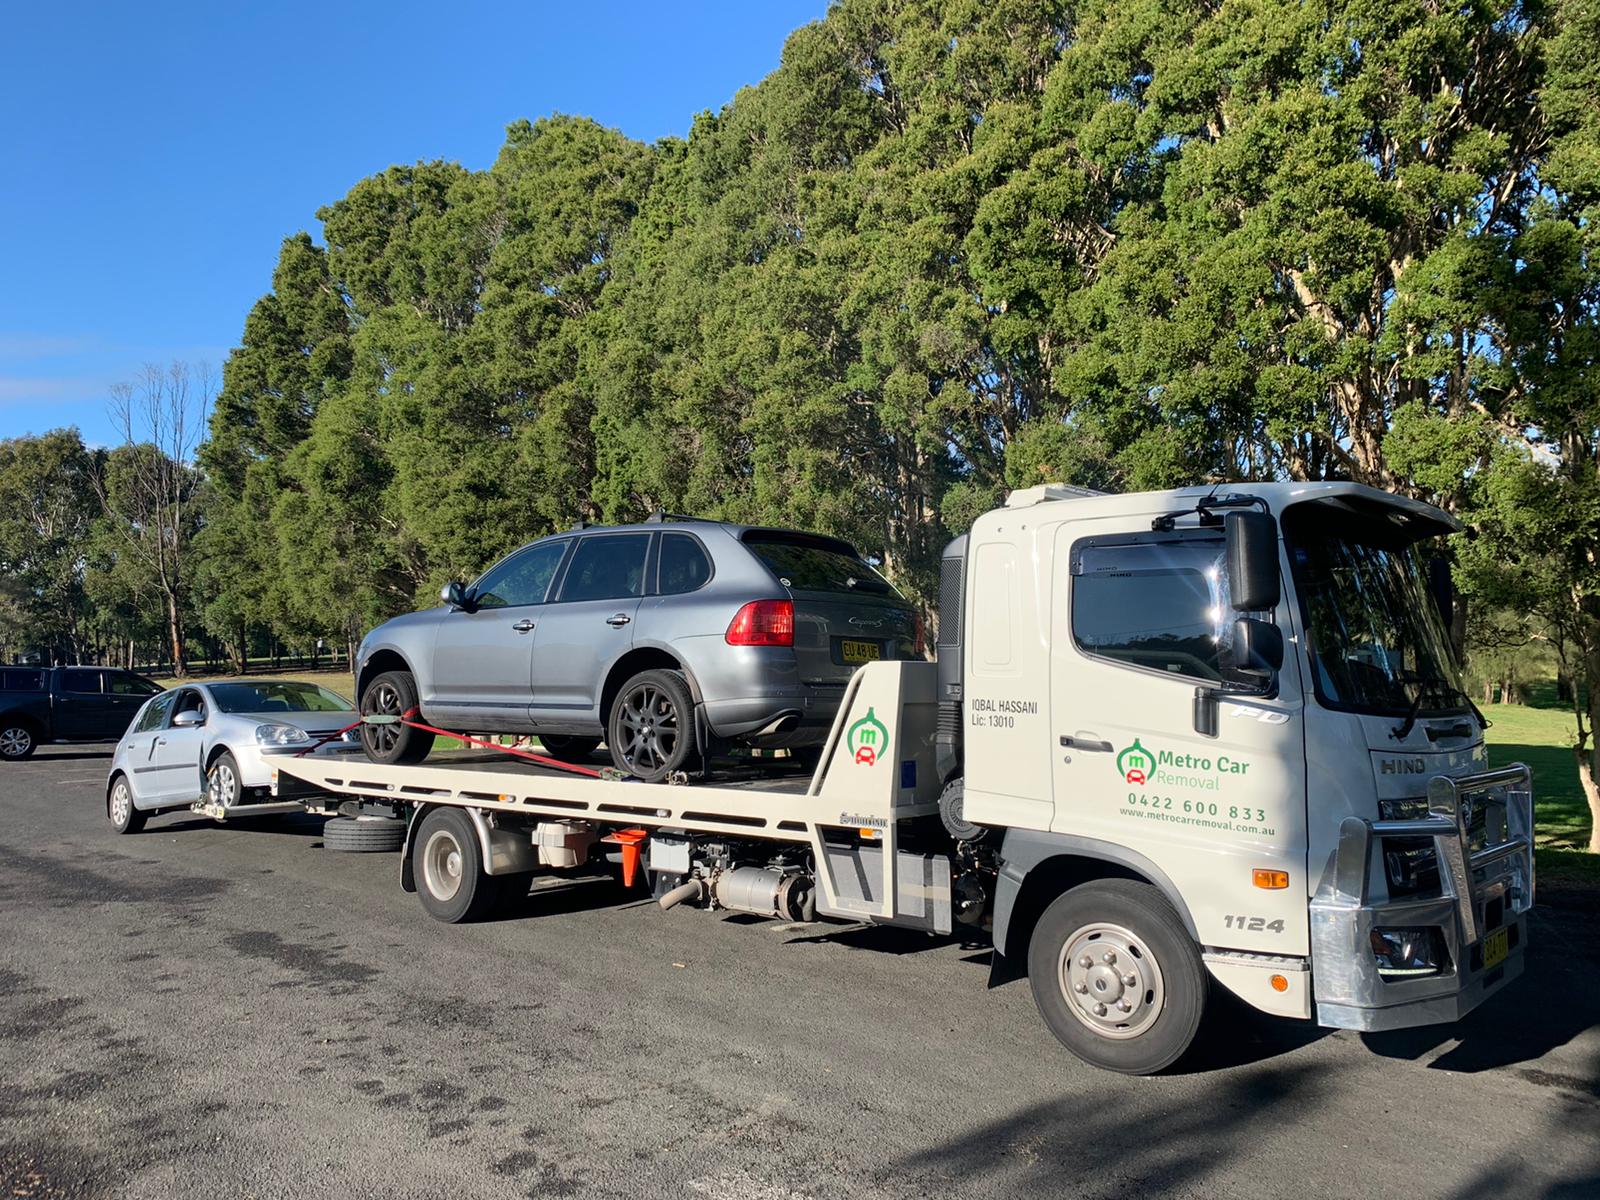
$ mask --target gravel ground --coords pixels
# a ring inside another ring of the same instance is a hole
[[[602,883],[542,887],[503,919],[470,927],[435,924],[399,886],[394,855],[339,855],[322,849],[318,819],[289,817],[221,828],[186,815],[156,818],[141,835],[117,839],[103,816],[107,756],[100,748],[47,748],[26,764],[0,764],[0,1195],[158,1197],[659,1196],[751,1198],[1071,1195],[1128,1197],[1149,1189],[1182,1196],[1600,1197],[1600,947],[1590,898],[1569,894],[1535,912],[1529,973],[1457,1028],[1363,1037],[1228,1011],[1205,1032],[1202,1049],[1181,1073],[1141,1081],[1080,1066],[1042,1028],[1024,982],[991,989],[984,947],[853,926],[794,926],[680,910],[665,914]]]

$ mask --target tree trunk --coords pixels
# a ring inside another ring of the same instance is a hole
[[[172,660],[172,674],[178,678],[185,678],[189,672],[185,656],[184,633],[182,613],[177,594],[173,591],[167,594],[167,620]]]
[[[246,674],[248,665],[248,646],[247,627],[245,623],[241,621],[238,628],[238,640],[233,645],[230,655],[232,659],[235,673],[241,675]]]

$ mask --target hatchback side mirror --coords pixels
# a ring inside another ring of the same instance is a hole
[[[173,728],[186,728],[204,725],[204,717],[202,713],[196,710],[187,710],[174,715],[171,722]]]
[[[1281,594],[1276,521],[1268,513],[1236,511],[1225,516],[1225,529],[1231,606],[1239,611],[1261,611],[1276,608]]]
[[[440,597],[443,603],[454,608],[469,612],[473,610],[468,593],[462,584],[458,581],[451,581],[441,590]]]
[[[1234,669],[1244,674],[1269,679],[1282,668],[1284,657],[1284,639],[1277,624],[1253,618],[1240,618],[1235,621],[1233,629],[1233,653]]]

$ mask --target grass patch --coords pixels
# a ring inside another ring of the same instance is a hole
[[[1591,817],[1579,783],[1577,764],[1571,749],[1575,726],[1569,710],[1515,705],[1491,705],[1484,710],[1492,725],[1487,734],[1490,764],[1497,767],[1516,762],[1526,763],[1532,771],[1536,808],[1537,864],[1540,884],[1600,887],[1600,855],[1587,854]]]

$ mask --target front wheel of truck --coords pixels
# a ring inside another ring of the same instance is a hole
[[[1111,879],[1080,885],[1062,894],[1046,909],[1033,930],[1028,952],[1030,984],[1039,1010],[1050,1029],[1071,1052],[1092,1065],[1127,1074],[1153,1074],[1173,1065],[1190,1046],[1200,1025],[1209,986],[1200,953],[1173,907],[1155,886],[1131,880]]]

